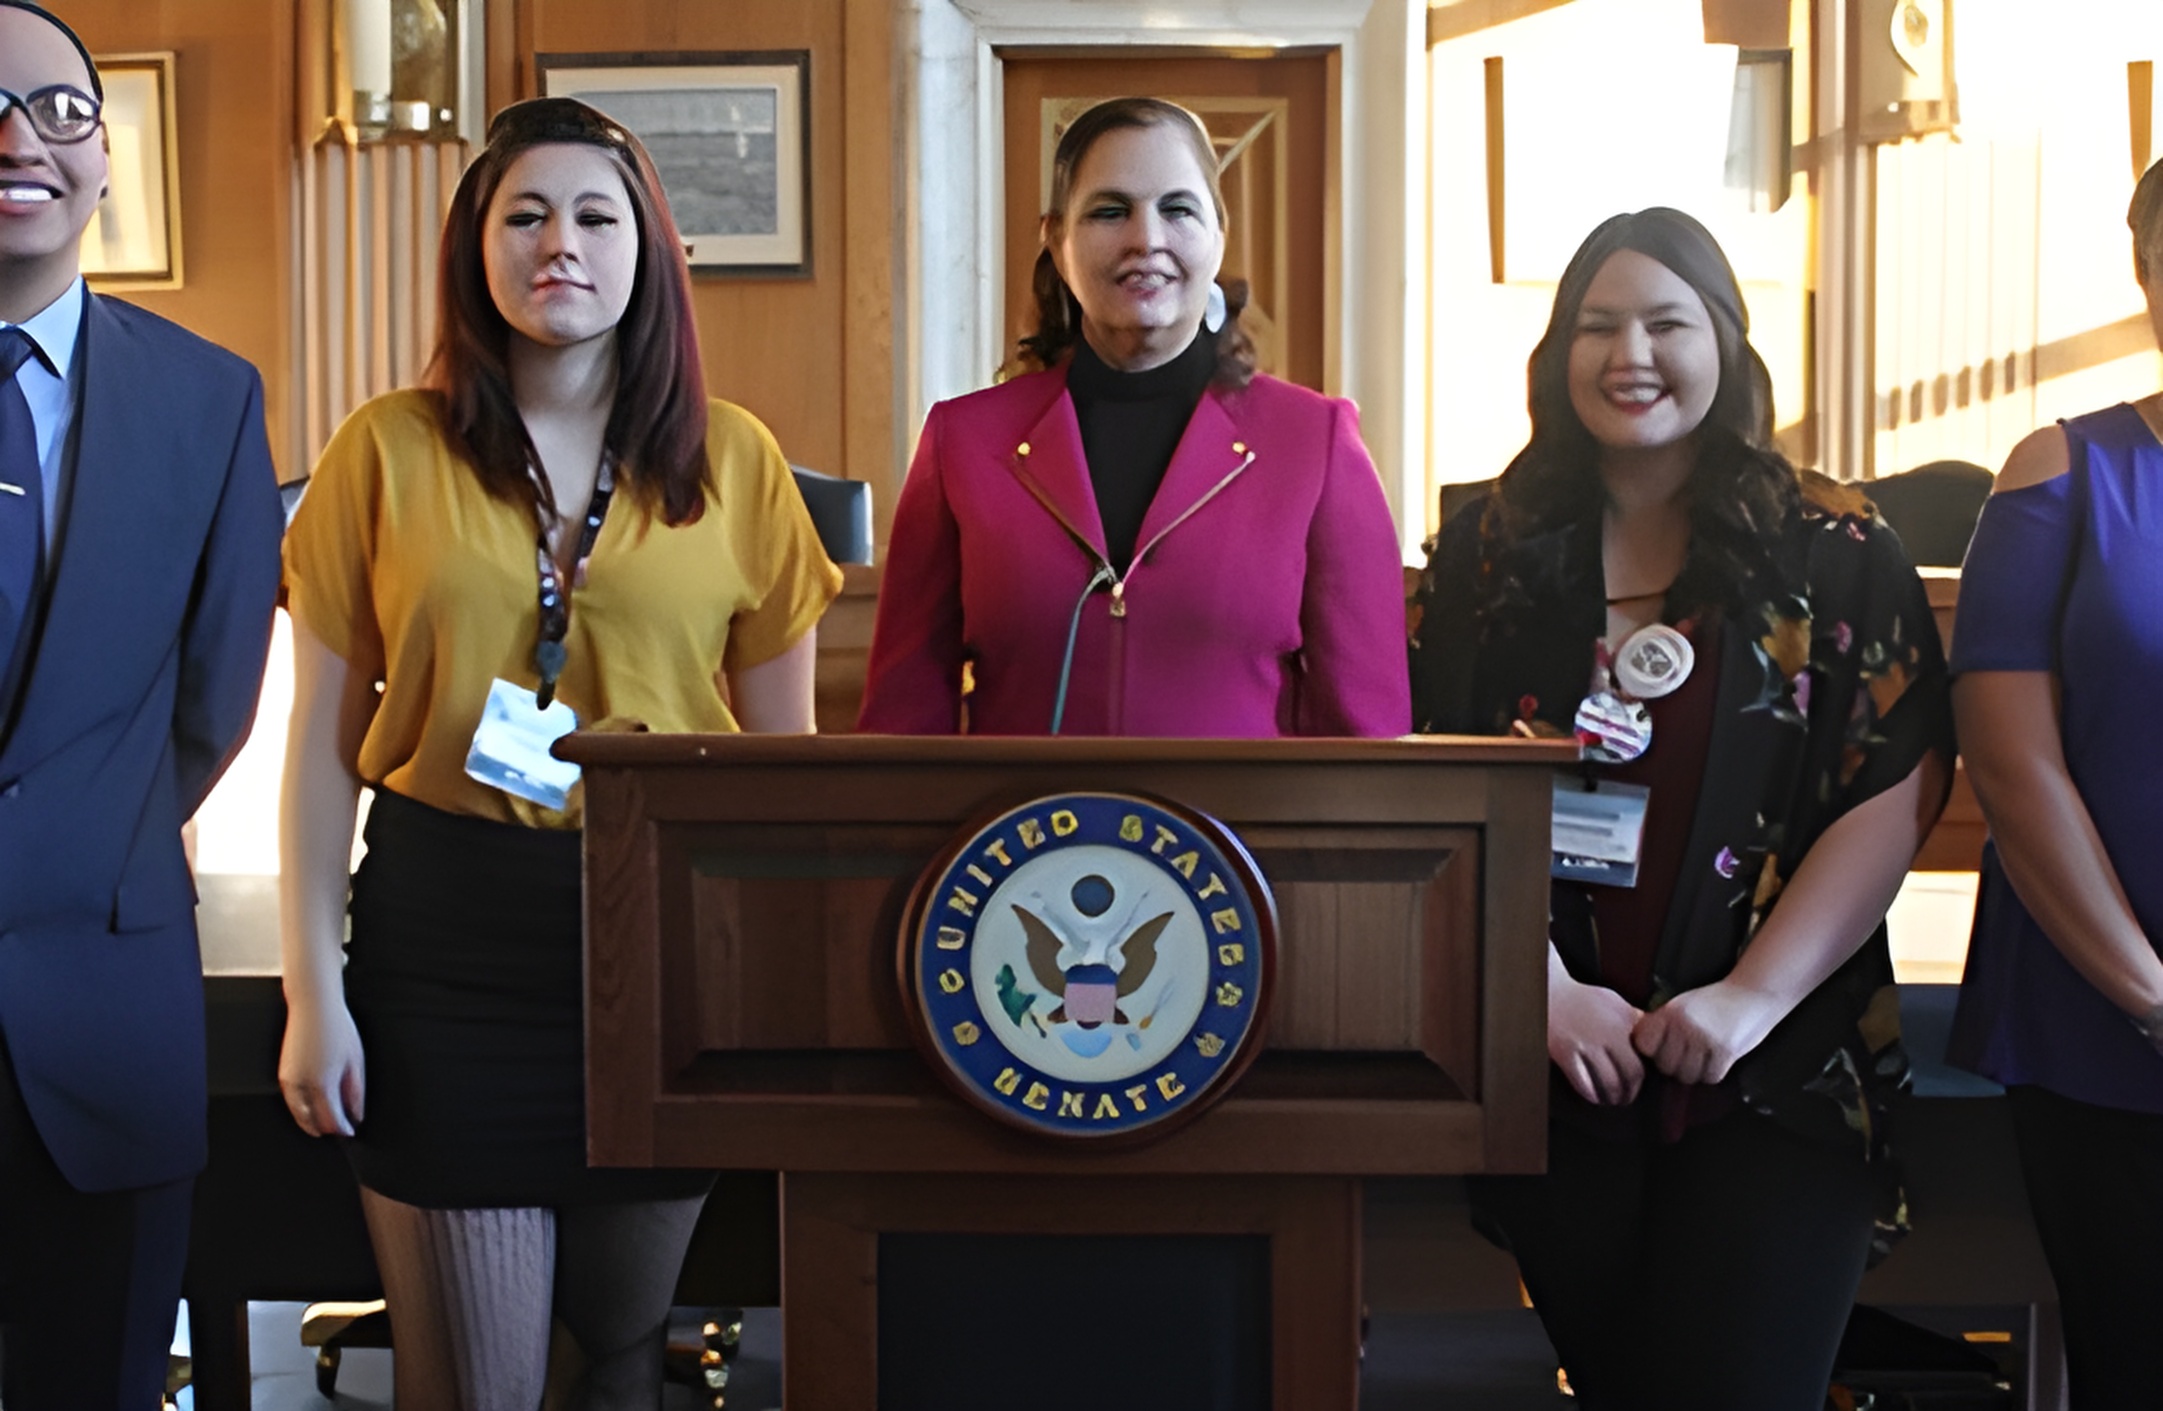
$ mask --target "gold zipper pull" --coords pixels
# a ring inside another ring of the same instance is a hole
[[[1114,579],[1112,586],[1109,613],[1112,618],[1124,618],[1127,612],[1123,597],[1125,584],[1124,579]]]

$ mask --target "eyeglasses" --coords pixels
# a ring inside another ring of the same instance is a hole
[[[102,110],[100,100],[70,85],[58,84],[38,89],[25,96],[0,89],[0,122],[4,122],[8,114],[19,109],[26,115],[34,131],[46,142],[65,145],[82,141],[98,128]]]

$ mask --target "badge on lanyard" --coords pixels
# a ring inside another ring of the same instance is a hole
[[[496,677],[465,762],[465,773],[478,781],[555,810],[562,811],[580,775],[579,766],[554,758],[549,746],[578,727],[576,712],[555,697],[557,684],[569,656],[565,644],[570,620],[571,591],[584,585],[588,564],[613,495],[613,462],[605,449],[578,542],[568,589],[559,570],[544,526],[537,536],[536,560],[539,619],[534,659],[539,688],[535,691]],[[538,469],[528,466],[538,489],[544,489]]]
[[[1551,833],[1551,875],[1557,879],[1630,888],[1636,884],[1650,792],[1646,787],[1610,780],[1585,780],[1558,773],[1554,782]]]
[[[550,809],[562,811],[580,776],[580,766],[553,757],[550,745],[577,728],[579,722],[573,709],[559,699],[542,708],[532,690],[496,677],[465,761],[465,773],[482,783]]]

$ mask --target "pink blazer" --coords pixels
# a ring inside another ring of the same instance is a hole
[[[964,662],[974,678],[967,719],[974,734],[1049,733],[1071,626],[1074,642],[1061,734],[1189,737],[1395,736],[1410,729],[1401,556],[1378,476],[1360,440],[1353,405],[1264,376],[1240,393],[1207,392],[1191,418],[1140,530],[1135,559],[1122,579],[1112,573],[1063,365],[933,407],[896,510],[858,729],[886,733],[952,733],[960,729]]]

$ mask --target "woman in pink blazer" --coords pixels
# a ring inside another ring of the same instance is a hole
[[[878,732],[1263,737],[1286,735],[1394,736],[1409,729],[1401,560],[1392,521],[1351,405],[1254,372],[1252,343],[1237,325],[1243,286],[1227,301],[1214,281],[1224,250],[1224,208],[1210,139],[1193,114],[1162,100],[1125,97],[1089,109],[1060,140],[1036,278],[1038,329],[1021,343],[1022,376],[933,408],[896,510],[859,729]]]

